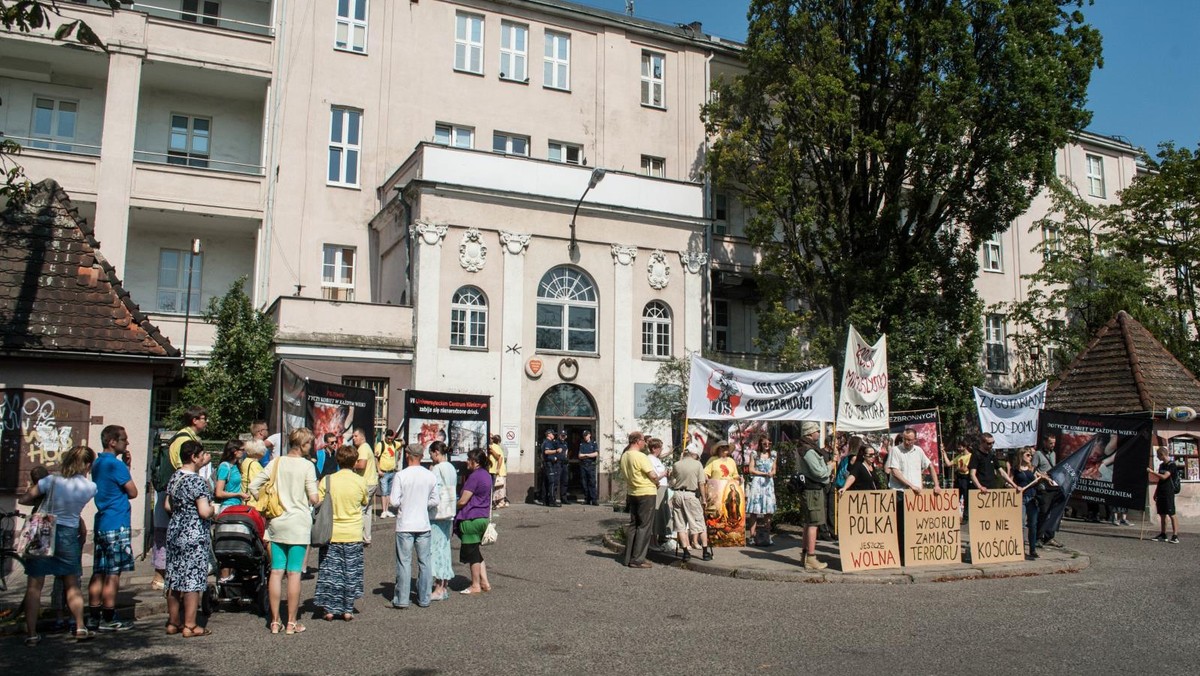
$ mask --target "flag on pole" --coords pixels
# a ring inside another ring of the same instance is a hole
[[[886,335],[881,336],[874,345],[868,345],[854,327],[850,325],[847,339],[844,366],[836,418],[837,429],[851,432],[865,432],[889,429],[889,396]]]
[[[1040,526],[1041,532],[1056,532],[1064,514],[1067,503],[1083,470],[1085,463],[1097,444],[1097,438],[1094,437],[1075,452],[1052,468],[1048,475],[1058,486],[1047,486],[1047,490],[1052,493],[1051,507],[1048,513],[1046,523]]]

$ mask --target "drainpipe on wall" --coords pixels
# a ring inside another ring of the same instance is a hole
[[[256,290],[252,302],[257,307],[264,308],[268,303],[270,266],[273,235],[273,213],[278,175],[279,121],[279,109],[281,105],[281,93],[285,61],[282,57],[285,49],[286,35],[287,0],[278,0],[272,7],[278,19],[276,33],[276,71],[270,87],[271,99],[268,105],[266,126],[268,149],[264,164],[265,178],[267,182],[267,193],[260,245],[258,278],[255,285]]]
[[[710,339],[711,283],[712,249],[712,236],[714,216],[713,200],[714,192],[710,173],[707,169],[707,159],[710,149],[709,137],[706,131],[704,139],[704,157],[706,165],[705,169],[704,192],[705,207],[708,217],[708,222],[703,239],[703,251],[707,259],[702,273],[701,286],[702,306],[701,311],[702,337],[700,350],[703,355]],[[710,51],[705,62],[705,91],[706,103],[711,94],[712,83],[711,70],[711,65],[716,53]]]

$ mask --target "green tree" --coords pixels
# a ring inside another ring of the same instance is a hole
[[[713,141],[707,164],[715,184],[734,190],[753,213],[746,234],[763,255],[756,274],[765,300],[760,322],[762,346],[795,367],[841,363],[846,329],[851,322],[868,338],[888,332],[894,408],[938,404],[951,421],[970,411],[970,387],[980,383],[982,306],[974,289],[979,244],[1026,211],[1037,192],[1055,175],[1055,152],[1091,119],[1083,107],[1090,75],[1100,58],[1100,35],[1082,21],[1082,1],[1032,0],[752,0],[744,74],[717,85],[703,116]]]
[[[24,33],[41,32],[56,24],[54,40],[73,40],[80,44],[105,49],[104,44],[89,26],[81,20],[63,20],[58,0],[0,0],[0,26],[3,30]],[[22,167],[14,158],[20,154],[21,146],[14,141],[4,138],[0,129],[0,172],[4,177],[4,181],[0,186],[0,202],[11,201],[21,201],[27,198],[32,188],[32,183],[26,178]],[[132,0],[103,0],[110,8],[116,10],[122,4],[131,4]]]
[[[209,416],[208,435],[219,438],[233,438],[246,429],[250,422],[264,415],[269,399],[274,368],[272,342],[275,336],[275,324],[262,312],[254,309],[244,290],[246,277],[234,281],[223,298],[211,300],[203,319],[216,326],[216,338],[208,364],[189,373],[187,385],[182,390],[179,408],[171,413],[173,418],[180,418],[185,407],[198,405],[206,408]]]
[[[1073,186],[1057,181],[1050,186],[1051,208],[1049,214],[1032,225],[1029,232],[1052,234],[1037,246],[1043,257],[1043,265],[1036,272],[1022,276],[1027,283],[1027,297],[1019,302],[1004,304],[997,309],[1007,313],[1015,328],[1011,335],[1018,356],[1015,374],[1020,386],[1029,385],[1055,375],[1089,342],[1097,331],[1122,309],[1126,311],[1158,336],[1171,325],[1171,314],[1166,308],[1165,290],[1153,269],[1127,247],[1131,240],[1117,227],[1122,217],[1121,205],[1102,206],[1086,201]]]
[[[686,411],[687,395],[690,373],[690,359],[686,357],[672,358],[660,364],[653,386],[646,392],[644,414],[637,419],[641,428],[648,428],[664,420],[674,423],[681,420]]]

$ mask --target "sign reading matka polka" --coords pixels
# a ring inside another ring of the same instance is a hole
[[[829,367],[801,373],[768,373],[738,369],[713,362],[693,355],[688,394],[687,418],[701,420],[802,420],[824,421],[833,420],[833,369]]]
[[[1019,562],[1024,560],[1024,551],[1021,503],[1021,495],[1014,489],[993,489],[985,493],[975,490],[969,491],[969,532],[972,564],[988,563]]]
[[[957,563],[961,562],[961,531],[959,505],[959,491],[948,490],[937,493],[924,489],[920,494],[908,489],[904,493],[904,565],[908,567]]]
[[[900,562],[896,515],[896,490],[859,491],[850,490],[844,493],[838,500],[838,532],[842,572],[852,572],[900,567]]]

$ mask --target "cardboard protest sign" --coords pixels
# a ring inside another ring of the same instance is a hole
[[[1047,383],[1043,383],[1026,391],[1010,395],[1000,395],[989,393],[977,387],[973,389],[978,411],[981,432],[993,434],[995,442],[994,447],[998,449],[1013,448],[1036,445],[1039,412],[1044,406]]]
[[[1014,562],[1024,561],[1024,552],[1021,495],[1014,489],[994,489],[987,492],[973,490],[969,492],[970,503],[968,524],[971,550],[971,564]]]
[[[838,500],[839,547],[843,573],[901,567],[900,562],[896,515],[895,490],[859,491],[850,490],[844,493]]]
[[[959,491],[949,490],[936,493],[930,490],[923,491],[919,494],[907,489],[904,493],[904,537],[903,558],[905,567],[959,563],[961,559],[961,521],[959,507]]]

